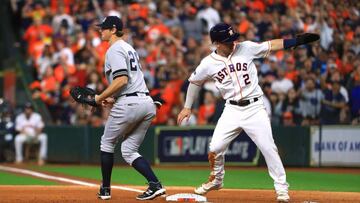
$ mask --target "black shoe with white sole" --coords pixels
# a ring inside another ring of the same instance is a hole
[[[111,191],[110,187],[106,187],[100,186],[100,189],[98,193],[97,194],[98,198],[103,200],[107,200],[111,199]]]
[[[135,198],[138,200],[151,200],[157,197],[165,194],[166,191],[167,190],[163,188],[160,182],[155,183],[153,182],[149,182],[149,186],[147,190],[142,194],[139,195]]]

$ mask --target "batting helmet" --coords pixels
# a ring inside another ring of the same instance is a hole
[[[236,33],[230,25],[225,23],[218,23],[210,29],[210,36],[212,43],[216,42],[225,43],[232,42],[238,39],[240,35],[239,33]]]

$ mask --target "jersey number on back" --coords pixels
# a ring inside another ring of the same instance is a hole
[[[128,51],[128,53],[130,60],[130,70],[133,71],[137,71],[138,67],[141,69],[141,66],[139,61],[139,57],[137,53],[135,52]]]

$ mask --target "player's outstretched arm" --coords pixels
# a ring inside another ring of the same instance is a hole
[[[304,33],[298,35],[294,38],[290,39],[275,39],[270,41],[271,45],[271,50],[274,51],[285,49],[295,48],[302,45],[310,43],[316,41],[320,39],[320,37],[318,34],[312,33]]]
[[[184,119],[188,120],[191,114],[191,108],[195,100],[199,94],[201,87],[190,82],[189,86],[188,87],[185,103],[184,107],[180,113],[179,114],[177,120],[177,124],[180,126]]]

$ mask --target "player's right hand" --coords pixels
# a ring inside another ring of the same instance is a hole
[[[177,120],[177,124],[180,125],[181,125],[182,121],[186,118],[186,121],[188,121],[191,114],[191,109],[187,108],[183,108],[181,112],[179,114]]]
[[[110,107],[115,103],[115,99],[113,97],[110,97],[106,98],[106,99],[102,101],[102,106],[105,107]]]

